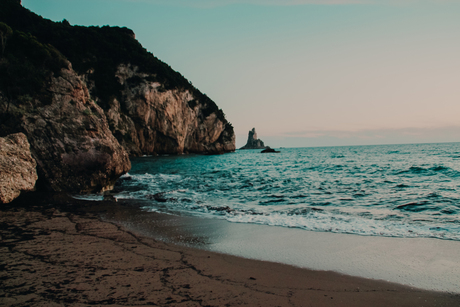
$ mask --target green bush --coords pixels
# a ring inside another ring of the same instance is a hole
[[[145,49],[135,38],[133,31],[125,27],[95,27],[71,26],[67,20],[60,22],[53,22],[35,14],[22,7],[17,0],[0,0],[0,22],[4,22],[17,31],[22,31],[19,38],[16,33],[17,47],[26,48],[26,44],[34,50],[34,54],[30,54],[30,63],[20,69],[34,73],[31,77],[34,89],[39,88],[39,83],[44,81],[48,72],[54,72],[64,66],[66,57],[72,64],[74,69],[80,74],[84,74],[90,69],[94,69],[94,73],[89,76],[95,85],[93,94],[99,98],[98,103],[102,108],[107,109],[112,96],[120,99],[122,87],[114,76],[118,65],[130,63],[139,67],[141,71],[150,74],[149,81],[156,81],[162,84],[165,90],[177,89],[182,90],[189,90],[205,108],[202,115],[205,117],[214,112],[224,121],[224,115],[212,100],[193,86],[187,79]],[[19,65],[25,55],[23,54],[15,59],[10,59],[12,65]],[[56,61],[50,60],[57,57]]]
[[[17,99],[24,96],[37,97],[45,102],[49,101],[49,94],[44,89],[45,84],[49,79],[51,75],[67,65],[66,59],[53,46],[39,42],[37,38],[28,33],[14,30],[5,49],[4,56],[0,64],[0,89],[9,96],[10,99]]]

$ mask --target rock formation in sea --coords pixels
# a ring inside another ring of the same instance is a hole
[[[277,151],[273,149],[268,146],[263,150],[262,149],[261,153],[278,153],[281,151]]]
[[[43,18],[22,7],[17,0],[1,0],[0,5],[0,136],[21,132],[27,136],[33,157],[37,162],[38,181],[37,187],[55,191],[86,192],[109,189],[119,176],[130,169],[129,155],[199,153],[215,154],[235,151],[235,137],[232,126],[226,119],[224,114],[211,99],[197,89],[180,74],[145,50],[130,29],[115,27],[93,27],[71,26],[68,21],[54,22]]]
[[[257,138],[257,134],[255,128],[251,129],[248,134],[248,139],[246,145],[240,148],[241,149],[262,149],[266,148],[263,141]]]
[[[33,191],[37,179],[36,162],[32,157],[30,150],[30,146],[25,135],[22,133],[16,133],[3,138],[0,137],[0,203],[8,203],[18,197],[22,191]]]

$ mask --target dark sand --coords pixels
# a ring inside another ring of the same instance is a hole
[[[242,305],[253,306],[460,306],[460,295],[420,290],[396,284],[344,275],[332,272],[314,271],[281,264],[247,259],[165,243],[130,231],[118,225],[101,220],[88,203],[60,196],[44,201],[36,196],[28,196],[0,209],[0,306],[97,306],[101,305],[124,306],[238,306]],[[102,205],[115,206],[104,201]]]

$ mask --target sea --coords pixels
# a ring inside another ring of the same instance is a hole
[[[292,148],[280,148],[278,153],[263,153],[259,150],[242,150],[222,155],[201,155],[149,156],[131,159],[132,169],[118,181],[116,199],[142,200],[142,210],[178,216],[197,216],[201,218],[225,220],[232,223],[258,224],[318,232],[324,232],[384,237],[411,238],[430,238],[460,241],[460,143],[441,143],[437,144],[422,144]]]

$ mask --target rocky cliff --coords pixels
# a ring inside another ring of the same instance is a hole
[[[235,151],[235,138],[232,125],[227,121],[224,114],[211,99],[194,87],[180,74],[145,50],[135,38],[134,32],[126,28],[110,27],[88,27],[72,26],[65,20],[59,23],[44,19],[22,7],[17,0],[1,0],[0,8],[0,137],[12,133],[23,132],[30,142],[32,155],[36,161],[39,180],[36,185],[55,191],[87,192],[108,189],[120,175],[130,169],[129,155],[199,153],[215,154]]]
[[[224,114],[211,99],[194,87],[187,79],[144,49],[130,29],[115,27],[90,27],[72,26],[65,20],[59,24],[42,18],[25,9],[12,0],[4,0],[0,6],[0,19],[14,29],[29,33],[42,43],[52,45],[72,63],[73,68],[87,85],[90,96],[103,110],[109,121],[109,127],[114,135],[130,155],[159,154],[203,153],[216,154],[235,151],[235,138],[232,125],[227,121]]]
[[[192,91],[188,89],[166,89],[163,83],[152,81],[152,74],[140,72],[139,67],[129,64],[119,64],[115,75],[118,82],[122,87],[120,98],[111,98],[106,113],[112,131],[123,146],[129,151],[131,155],[152,154],[211,153],[211,154],[235,151],[235,138],[232,127],[226,120],[220,110],[213,112],[208,112],[208,106]]]
[[[246,145],[240,148],[241,149],[262,149],[266,148],[263,141],[259,139],[258,140],[257,134],[255,128],[253,128],[248,134],[248,139]]]
[[[0,112],[3,116],[0,125],[2,133],[13,133],[19,131],[26,135],[31,147],[32,155],[36,161],[40,187],[55,191],[83,192],[100,191],[111,188],[119,176],[127,172],[130,168],[130,161],[127,153],[111,133],[103,111],[89,96],[86,86],[68,64],[68,68],[63,68],[57,73],[51,76],[44,90],[49,94],[45,97],[20,96],[10,100],[4,95],[0,95]]]
[[[20,195],[21,191],[33,191],[37,179],[36,162],[32,157],[30,150],[30,146],[25,135],[22,133],[17,133],[4,138],[0,138],[0,203],[8,203]]]

